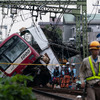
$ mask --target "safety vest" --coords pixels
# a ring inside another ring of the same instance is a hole
[[[65,75],[69,75],[69,70],[66,66],[65,71]]]
[[[55,77],[59,76],[59,70],[54,69],[54,77]]]
[[[100,62],[99,65],[99,70],[98,75],[97,77],[93,66],[93,65],[90,55],[89,57],[89,61],[90,65],[93,75],[93,76],[86,78],[87,81],[95,79],[100,79]]]

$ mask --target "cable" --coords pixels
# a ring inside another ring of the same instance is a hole
[[[92,20],[94,20],[95,17],[98,9],[98,5],[95,12],[95,13],[92,19],[88,22],[88,27],[89,25],[90,24]],[[99,0],[96,1],[98,2]]]
[[[52,31],[53,33],[54,31],[55,30],[59,27],[57,27],[60,21],[60,20],[64,13],[66,9],[66,7],[67,9],[70,2],[70,0],[69,1],[69,2],[65,8],[65,4],[64,7],[63,12],[61,13],[57,19],[56,24],[53,28]],[[68,13],[70,11],[69,9]],[[59,34],[58,33],[58,35],[59,35]]]
[[[23,14],[22,15],[20,11],[20,16],[23,22],[24,21],[25,21],[22,16]]]
[[[12,27],[17,17],[18,13],[13,19],[12,17],[12,22],[10,26],[10,28],[8,32],[8,36],[10,34]],[[21,11],[17,12],[19,13]]]
[[[90,14],[90,18],[95,8],[95,6],[94,6]],[[89,21],[89,18],[88,19]]]
[[[14,23],[17,23],[22,21],[23,20],[16,21],[16,19]],[[25,21],[29,19],[30,18],[32,18],[32,16],[27,18],[26,17]],[[6,24],[9,25],[11,24]]]
[[[24,20],[26,20],[24,15],[29,15],[30,13],[31,12],[23,14]],[[5,15],[5,19],[11,18],[12,17],[6,16]],[[17,17],[22,17],[19,15],[17,15]],[[2,19],[3,18],[0,19],[1,21]],[[21,19],[20,21],[22,21]],[[22,11],[22,10],[21,9],[21,11]],[[31,17],[32,17],[32,16],[31,15]],[[30,17],[29,16],[29,18],[30,18]],[[19,21],[18,20],[18,22],[19,22]]]
[[[3,21],[5,17],[5,15],[3,15],[1,25],[1,29],[2,31]]]
[[[23,13],[23,11],[22,9],[22,14],[24,18],[25,21],[25,16],[23,15],[27,15]],[[30,12],[29,11],[29,13],[30,13]]]
[[[33,17],[31,18],[34,25],[35,27],[36,25],[34,21]],[[32,16],[31,12],[30,13]]]
[[[64,8],[63,12],[59,15],[58,19],[57,19],[56,24],[58,24],[65,11],[66,8],[68,8],[68,6],[70,2],[70,0],[69,0],[69,2],[66,7],[65,7],[65,5],[64,6],[65,8]],[[66,4],[66,3],[65,4]],[[69,11],[68,11],[69,12]]]

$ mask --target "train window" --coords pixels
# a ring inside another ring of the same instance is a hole
[[[7,47],[8,48],[13,44],[14,40],[13,38],[9,39],[0,49],[0,54],[2,54],[6,49],[7,51]]]
[[[0,58],[0,68],[4,70],[8,68],[7,67],[11,64],[1,64],[2,63],[11,63],[5,58],[7,57],[1,56]]]
[[[12,62],[16,59],[28,48],[27,43],[26,45],[24,41],[23,43],[23,39],[22,41],[19,37],[16,41],[14,41],[12,45],[6,50],[4,54],[6,55],[4,56],[8,56],[6,57],[12,61]]]

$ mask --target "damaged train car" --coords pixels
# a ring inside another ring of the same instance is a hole
[[[16,33],[14,34],[13,34],[3,41],[0,45],[0,69],[6,76],[10,76],[10,77],[15,75],[18,74],[26,75],[30,75],[34,76],[34,80],[32,84],[35,85],[46,85],[46,84],[49,80],[51,76],[50,75],[49,71],[46,66],[43,66],[40,61],[41,60],[45,62],[45,60],[47,64],[49,61],[47,57],[48,56],[42,55],[44,56],[40,56],[35,49],[28,44],[23,38]]]
[[[59,65],[59,69],[61,69],[61,67],[59,61],[56,56],[51,47],[47,38],[44,33],[40,27],[41,26],[32,26],[28,28],[21,28],[20,30],[21,36],[28,42],[33,46],[31,47],[34,47],[37,51],[38,49],[39,54],[44,55],[46,54],[50,60],[47,66],[47,67],[52,75],[52,70],[56,67],[57,63]],[[28,36],[30,35],[31,38],[30,41],[27,41],[28,40],[27,37]],[[45,64],[43,63],[45,62],[41,61],[42,64]]]

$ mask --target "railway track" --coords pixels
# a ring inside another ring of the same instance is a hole
[[[48,88],[40,88],[36,87],[38,88],[33,88],[35,89],[47,92],[58,93],[64,93],[74,95],[82,95],[83,94],[83,90],[82,89],[80,90],[75,90],[64,88],[54,88],[56,89]]]
[[[66,97],[60,96],[56,94],[53,94],[49,92],[41,91],[43,90],[33,89],[33,92],[44,95],[45,96],[53,98],[55,100],[73,100],[75,99],[71,99]]]
[[[81,95],[83,95],[83,91],[81,90],[74,90],[65,88],[61,88],[57,89],[59,88],[54,89],[50,88],[41,88],[37,87],[32,90],[36,93],[38,93],[42,95],[54,98],[53,100],[76,100],[76,97],[79,95],[83,96]],[[47,99],[42,99],[45,100],[49,100]],[[86,98],[84,99],[86,100]],[[51,98],[50,100],[52,100]]]

